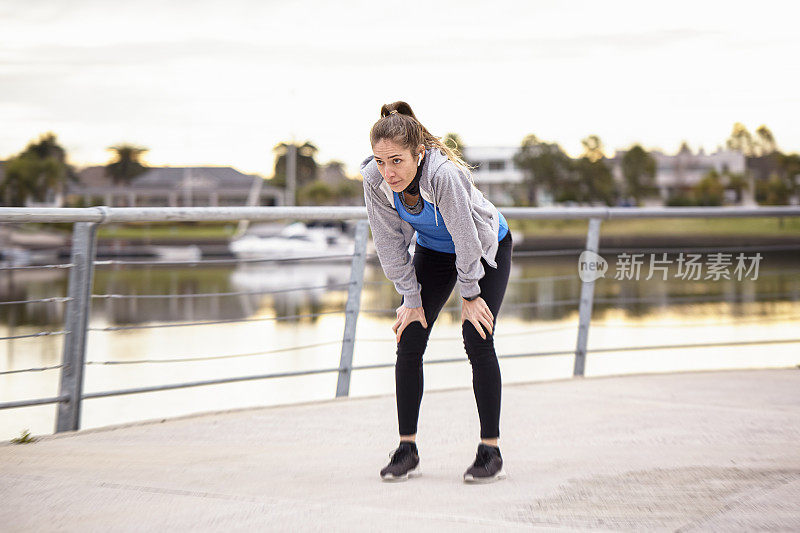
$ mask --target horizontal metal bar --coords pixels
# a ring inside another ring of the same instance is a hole
[[[606,220],[611,219],[658,218],[695,218],[762,217],[779,217],[800,216],[800,206],[767,206],[751,207],[731,206],[729,207],[545,207],[541,208],[525,207],[504,207],[500,210],[506,219],[584,219],[597,218]]]
[[[679,253],[728,252],[765,251],[787,251],[800,249],[800,244],[796,245],[792,244],[776,244],[774,245],[758,245],[727,247],[611,247],[600,247],[598,251],[600,255],[604,254],[619,253],[671,253],[675,254]],[[527,257],[550,256],[573,255],[579,256],[585,249],[580,248],[572,249],[537,250],[527,251],[513,251],[513,257]]]
[[[517,278],[508,281],[516,283],[534,283],[552,281],[561,281],[565,280],[580,281],[580,277],[576,274],[571,275],[547,276],[524,278]]]
[[[60,364],[56,365],[44,367],[38,367],[12,370],[0,371],[0,375],[3,375],[19,373],[39,371],[44,371],[64,367]]]
[[[265,207],[118,207],[96,206],[85,208],[42,208],[0,207],[0,222],[22,223],[31,222],[93,222],[101,224],[140,221],[163,222],[297,219],[316,220],[351,220],[368,218],[364,206],[287,206]],[[579,219],[690,218],[775,217],[787,217],[800,216],[800,206],[768,206],[750,207],[732,206],[728,207],[505,207],[500,210],[506,219]]]
[[[696,348],[759,345],[786,344],[800,343],[800,338],[796,339],[784,339],[762,340],[746,341],[724,342],[696,343],[661,345],[651,345],[628,347],[617,347],[597,348],[590,350],[590,353],[603,353],[619,351],[637,351],[656,350],[673,349]]]
[[[301,318],[312,317],[330,314],[345,313],[345,310],[337,310],[333,311],[295,315],[291,315],[283,317],[268,317],[253,319],[231,319],[212,321],[181,323],[162,324],[138,326],[111,326],[103,328],[87,328],[88,331],[114,331],[138,329],[149,329],[173,327],[180,327],[217,324],[230,323],[235,323],[258,322],[272,320],[289,320],[297,318]]]
[[[577,324],[570,324],[572,325],[558,326],[547,328],[540,328],[518,332],[499,333],[492,335],[496,338],[501,337],[510,337],[546,333],[557,331],[573,330],[577,328]],[[392,335],[385,338],[357,338],[357,342],[386,342],[397,343],[396,338]],[[451,336],[447,337],[430,337],[427,342],[458,341],[463,341],[463,336]]]
[[[667,345],[661,345],[630,347],[617,347],[603,348],[588,350],[587,354],[615,352],[618,351],[635,351],[669,349],[715,347],[775,344],[783,344],[800,343],[800,339],[782,339],[778,340],[768,340],[712,343],[702,343]],[[574,356],[575,350],[569,350],[525,353],[513,354],[497,354],[498,359],[526,357],[566,355]],[[469,361],[466,356],[458,358],[437,359],[425,360],[424,364],[436,364]],[[375,369],[382,368],[394,367],[396,363],[377,363],[377,364],[354,366],[353,370]]]
[[[735,326],[746,324],[767,324],[784,321],[800,320],[800,315],[790,315],[792,316],[777,317],[769,319],[761,319],[749,320],[744,318],[735,320],[727,321],[708,322],[677,324],[613,324],[596,322],[592,322],[592,328],[598,327],[619,328],[649,328],[668,327],[672,328],[693,327],[724,326],[728,325]],[[577,324],[570,325],[540,328],[526,331],[494,334],[494,338],[519,336],[577,329]],[[386,342],[397,343],[393,335],[385,338],[357,338],[357,342]],[[449,342],[462,340],[462,336],[450,336],[448,337],[430,337],[428,342],[445,341]],[[564,353],[573,353],[573,351]]]
[[[624,304],[636,303],[657,302],[669,305],[673,303],[696,302],[719,302],[735,304],[740,303],[749,303],[753,301],[759,301],[767,299],[786,297],[791,296],[785,293],[768,293],[760,294],[756,293],[751,295],[737,294],[738,298],[730,299],[731,295],[720,295],[720,297],[712,297],[695,295],[677,296],[671,296],[664,301],[661,296],[633,298],[594,298],[595,303]],[[800,301],[793,299],[789,301]]]
[[[204,293],[178,294],[93,294],[91,298],[104,299],[141,299],[156,298],[192,298],[222,296],[235,296],[252,295],[275,294],[296,291],[339,288],[349,286],[353,282],[345,282],[341,283],[316,286],[307,286],[282,289],[255,291],[247,291]]]
[[[50,298],[37,299],[14,301],[4,301],[0,302],[0,305],[25,304],[32,303],[62,302],[70,301],[71,298],[67,297],[52,297]]]
[[[88,399],[158,391],[251,380],[309,375],[331,372],[341,372],[338,368],[331,368],[297,371],[246,376],[172,384],[90,393],[83,394],[82,399]],[[781,344],[800,343],[800,339],[778,339],[776,340],[766,340],[731,342],[641,346],[635,347],[616,347],[593,349],[589,353],[599,353],[621,351],[633,351],[731,346]],[[65,400],[68,396],[47,398],[0,403],[0,409],[20,407],[53,403]],[[500,354],[497,358],[511,358],[556,355],[574,355],[574,350],[512,354]],[[425,364],[437,364],[469,361],[466,357],[426,360]],[[351,370],[361,370],[393,367],[396,363],[378,363],[378,364],[354,366]]]
[[[40,332],[32,334],[28,334],[20,335],[5,337],[0,337],[0,340],[9,340],[25,338],[39,337],[44,336],[48,336],[61,335],[69,333],[68,331],[43,331],[45,332]]]
[[[312,344],[295,346],[265,351],[237,354],[232,354],[213,356],[207,356],[164,359],[144,359],[117,361],[110,360],[108,361],[89,361],[85,364],[118,365],[153,363],[164,363],[189,362],[223,359],[228,359],[251,356],[290,352],[305,349],[335,344],[341,344],[342,340],[338,339],[333,341],[329,341]]]
[[[457,362],[468,361],[467,355],[460,358],[434,359],[425,359],[424,364],[426,365]],[[353,366],[353,370],[363,370],[385,368],[394,367],[396,363],[378,363],[374,364],[362,365]]]
[[[230,264],[243,264],[277,262],[295,262],[317,260],[351,260],[354,254],[338,254],[336,255],[324,255],[281,258],[258,258],[242,259],[238,258],[222,259],[205,259],[193,260],[161,261],[139,260],[135,261],[125,260],[98,260],[94,262],[95,267],[104,266],[156,266],[160,267],[165,266],[196,266]]]
[[[575,248],[573,249],[563,249],[541,250],[536,250],[522,251],[514,250],[512,254],[512,258],[525,257],[552,256],[571,255],[578,255],[585,250],[582,249]]]
[[[0,271],[28,270],[53,269],[63,269],[70,268],[73,266],[72,262],[67,264],[59,264],[37,265],[15,266],[0,266]]]
[[[665,302],[660,296],[635,298],[594,298],[594,303],[617,304],[624,304],[652,302],[670,304],[674,303],[695,302],[721,302],[734,304],[739,303],[748,303],[773,298],[788,297],[792,295],[784,293],[769,293],[765,294],[748,295],[747,299],[742,294],[740,299],[726,299],[729,295],[721,295],[721,297],[693,296],[671,296]],[[570,305],[578,303],[580,299],[567,299],[565,300],[555,300],[548,302],[530,302],[504,303],[503,309],[550,307],[564,305]],[[361,313],[383,314],[396,313],[396,309],[362,309]],[[462,310],[457,306],[442,307],[441,312],[454,312]]]
[[[598,327],[621,328],[656,328],[661,327],[674,328],[697,327],[720,326],[730,325],[735,326],[747,324],[767,324],[784,321],[800,320],[800,315],[793,315],[789,316],[775,316],[768,319],[762,318],[758,318],[754,320],[749,320],[744,318],[726,321],[708,322],[694,322],[677,324],[673,323],[637,324],[622,324],[604,323],[600,322],[596,323],[592,322],[592,328]]]
[[[700,252],[735,252],[758,251],[783,251],[796,250],[800,249],[800,244],[776,244],[774,245],[753,245],[722,247],[664,247],[660,248],[656,247],[638,248],[600,248],[598,253],[642,252],[647,253],[670,253],[675,254],[679,253]]]
[[[509,279],[509,283],[539,282],[550,281],[571,280],[580,281],[579,275],[575,274],[573,275],[545,276],[525,278],[517,278]],[[383,280],[371,281],[364,281],[363,284],[382,285],[394,285],[391,281],[387,279]]]
[[[127,222],[178,222],[201,221],[262,220],[297,219],[316,220],[342,220],[367,218],[365,206],[308,206],[266,207],[121,207],[96,206],[85,208],[38,208],[0,207],[0,222],[24,223],[29,222],[93,222],[101,224]]]
[[[335,368],[329,368],[277,373],[264,374],[207,380],[174,384],[158,385],[154,386],[108,391],[89,393],[85,393],[81,399],[89,399],[122,395],[161,391],[192,387],[239,382],[243,381],[285,377],[291,377],[336,372],[341,370],[337,367]]]
[[[566,300],[556,300],[549,302],[538,302],[516,303],[503,303],[503,309],[526,308],[547,307],[561,305],[571,305],[579,302],[579,299],[570,299]],[[396,309],[383,309],[377,308],[375,309],[362,309],[360,313],[385,314],[396,313]],[[454,312],[461,311],[461,307],[455,306],[450,306],[441,308],[441,312]]]
[[[7,409],[39,405],[43,405],[57,403],[68,400],[68,395],[45,398],[4,402],[0,403],[0,410]]]

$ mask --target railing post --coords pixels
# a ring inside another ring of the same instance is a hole
[[[345,313],[345,324],[342,345],[337,386],[336,397],[348,396],[349,392],[356,327],[360,306],[366,255],[366,249],[369,225],[367,220],[359,220],[355,229],[354,255],[352,259],[351,274]]]
[[[579,324],[575,354],[573,376],[583,376],[585,367],[586,350],[593,303],[594,285],[594,279],[590,281],[582,281],[579,308]],[[590,218],[588,228],[586,244],[585,250],[597,253],[598,249],[600,231],[601,219],[597,218]]]
[[[73,229],[68,294],[69,299],[66,306],[65,327],[67,332],[64,341],[59,396],[68,396],[67,400],[58,403],[55,433],[80,429],[81,401],[82,395],[87,331],[91,301],[91,293],[93,282],[94,262],[96,254],[96,239],[97,223],[76,222]]]

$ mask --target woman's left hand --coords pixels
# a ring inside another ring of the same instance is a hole
[[[466,300],[462,298],[462,306],[461,323],[468,319],[473,325],[484,340],[486,339],[486,335],[481,325],[482,324],[491,335],[493,331],[493,322],[494,318],[486,302],[480,297],[470,301]]]

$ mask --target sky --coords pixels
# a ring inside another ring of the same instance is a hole
[[[0,0],[0,159],[8,159],[48,130],[54,132],[76,167],[109,163],[112,144],[131,143],[149,148],[143,159],[149,164],[177,166],[223,165],[269,177],[274,164],[273,146],[282,141],[309,141],[319,148],[317,162],[343,161],[350,176],[357,174],[359,162],[371,154],[369,131],[383,104],[404,99],[434,136],[457,132],[467,146],[517,146],[528,133],[562,146],[572,157],[581,154],[581,139],[593,134],[600,136],[608,156],[635,143],[673,154],[683,141],[711,152],[724,143],[737,120],[752,131],[766,123],[784,152],[800,152],[800,38],[797,26],[800,4],[795,1],[568,1],[437,1],[433,2],[224,0],[110,2],[105,0]]]

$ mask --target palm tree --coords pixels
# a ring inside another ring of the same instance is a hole
[[[270,185],[281,187],[286,187],[286,157],[290,144],[294,144],[297,149],[296,174],[296,187],[299,189],[316,179],[317,175],[317,164],[314,158],[319,149],[310,142],[306,140],[302,145],[286,142],[278,143],[272,150],[276,153],[276,157],[273,177],[270,181]]]
[[[141,163],[141,158],[144,153],[150,150],[146,148],[127,144],[119,144],[106,149],[114,152],[115,159],[110,163],[105,166],[105,174],[111,178],[114,185],[123,184],[128,184],[137,176],[147,171],[147,167]]]

